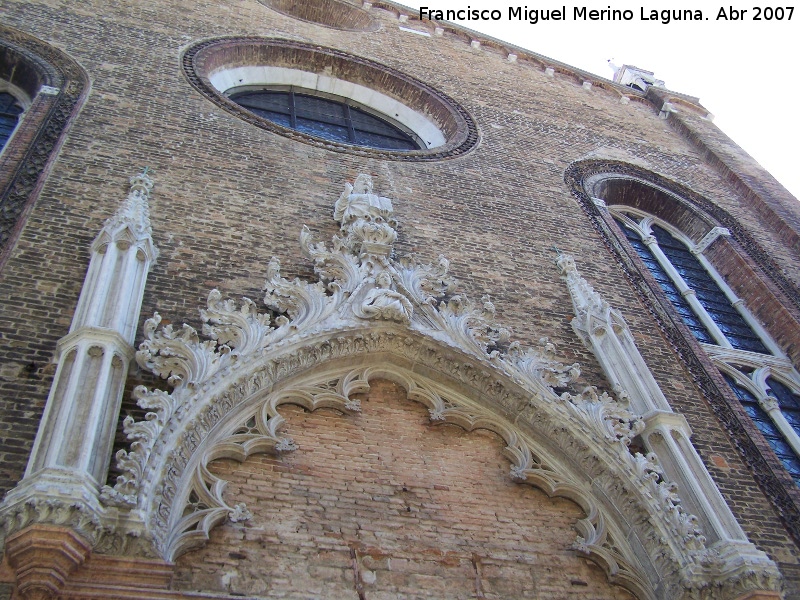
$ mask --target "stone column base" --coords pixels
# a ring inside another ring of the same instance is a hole
[[[15,600],[49,600],[57,597],[69,576],[77,567],[85,562],[91,552],[91,545],[71,530],[66,528],[47,525],[31,525],[6,539],[6,555],[16,577],[16,589]]]

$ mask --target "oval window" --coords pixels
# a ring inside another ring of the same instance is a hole
[[[248,38],[219,38],[198,43],[187,50],[183,57],[184,72],[193,86],[218,106],[258,127],[289,138],[335,151],[409,161],[437,160],[461,155],[474,148],[480,138],[473,118],[452,99],[422,82],[382,64],[336,50],[287,40]]]

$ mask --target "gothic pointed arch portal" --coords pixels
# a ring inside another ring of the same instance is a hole
[[[708,546],[696,518],[682,507],[677,486],[666,478],[655,454],[630,453],[627,445],[645,426],[628,408],[627,394],[617,389],[618,400],[590,388],[578,394],[554,392],[554,388],[567,388],[579,374],[578,365],[560,365],[546,339],[539,348],[523,350],[494,319],[494,308],[487,297],[479,306],[458,293],[443,256],[436,265],[419,265],[412,257],[396,260],[391,257],[397,234],[391,200],[374,195],[370,177],[362,175],[337,200],[334,217],[342,227],[331,248],[313,242],[307,228],[301,233],[302,248],[314,262],[319,282],[283,279],[277,258],[269,263],[264,313],[248,298],[238,305],[212,290],[203,317],[202,337],[190,326],[158,328],[160,316],[147,321],[137,360],[141,366],[168,380],[173,392],[136,388],[139,405],[149,411],[144,421],[125,420],[125,430],[132,442],[130,450],[118,452],[118,485],[103,490],[104,503],[119,514],[117,533],[148,538],[157,554],[168,560],[205,543],[212,528],[225,520],[247,520],[249,510],[243,504],[228,505],[222,494],[226,483],[208,471],[208,462],[223,457],[243,460],[255,452],[293,452],[296,445],[282,431],[281,405],[295,403],[309,410],[327,406],[345,413],[359,411],[358,397],[375,377],[393,380],[429,409],[431,419],[455,424],[467,430],[488,429],[505,440],[511,477],[577,503],[586,515],[575,524],[578,535],[572,549],[602,566],[609,578],[642,599],[693,597],[737,597],[751,590],[776,590],[779,577],[773,563],[746,541],[719,540]]]

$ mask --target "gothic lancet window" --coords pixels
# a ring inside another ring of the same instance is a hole
[[[706,258],[694,246],[690,239],[670,225],[642,211],[625,206],[610,206],[609,210],[622,231],[692,334],[703,346],[718,366],[743,407],[794,481],[800,486],[800,376],[767,333],[747,310]]]
[[[800,394],[792,392],[789,386],[772,377],[768,377],[762,385],[758,386],[753,382],[752,375],[745,377],[724,371],[723,376],[738,398],[746,411],[797,485],[800,486],[800,435]],[[746,369],[743,375],[748,375]]]

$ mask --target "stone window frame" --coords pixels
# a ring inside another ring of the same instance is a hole
[[[800,490],[755,425],[722,375],[721,363],[713,359],[714,352],[733,355],[743,362],[752,353],[713,346],[704,347],[695,339],[614,220],[605,203],[595,192],[598,180],[629,179],[666,193],[684,214],[673,214],[670,221],[692,232],[691,238],[699,241],[717,225],[730,230],[730,236],[717,241],[709,258],[715,261],[722,255],[735,259],[735,264],[744,266],[756,284],[761,304],[777,308],[793,319],[785,331],[777,332],[767,328],[771,338],[785,347],[797,339],[800,320],[800,289],[784,275],[780,266],[755,237],[723,208],[684,185],[636,165],[613,159],[583,159],[571,164],[565,171],[564,181],[589,220],[589,225],[597,233],[655,321],[669,345],[681,361],[748,466],[753,477],[780,517],[786,530],[800,548]],[[797,351],[788,354],[793,364],[800,360]]]
[[[218,73],[210,78],[211,83],[227,98],[244,91],[251,90],[281,91],[292,90],[296,93],[319,97],[354,106],[410,133],[420,145],[420,150],[432,150],[445,145],[447,140],[438,128],[423,115],[407,107],[393,98],[365,86],[348,82],[332,77],[305,72],[301,70],[278,67],[243,67]],[[370,148],[370,146],[360,146],[356,144],[349,144],[357,147]],[[271,81],[264,84],[265,78]]]
[[[680,230],[664,220],[644,211],[624,205],[609,205],[608,209],[612,216],[626,223],[630,229],[638,233],[655,258],[687,301],[695,314],[700,319],[717,344],[706,344],[701,342],[702,347],[717,346],[728,349],[734,349],[731,343],[720,329],[714,318],[697,299],[694,291],[675,268],[661,249],[657,239],[652,235],[651,228],[654,224],[664,229],[692,253],[730,303],[773,356],[786,358],[783,352],[764,328],[746,307],[744,301],[738,297],[703,253],[701,247]],[[636,222],[628,216],[634,215],[641,220]]]
[[[718,366],[722,372],[733,380],[736,384],[752,394],[765,414],[769,417],[774,425],[785,441],[795,453],[796,459],[800,462],[800,431],[796,430],[786,418],[778,401],[770,392],[769,379],[775,379],[789,389],[795,396],[800,397],[800,378],[796,370],[780,365],[772,365],[755,362],[747,363],[743,361],[739,361],[738,365],[752,368],[753,372],[749,375],[736,367],[736,363],[721,362]]]
[[[717,343],[699,343],[722,373],[731,377],[755,396],[762,408],[800,460],[800,432],[795,431],[783,414],[779,405],[770,394],[766,381],[770,376],[778,379],[796,395],[800,395],[800,374],[767,332],[746,307],[700,250],[701,244],[696,244],[680,230],[663,220],[644,211],[624,205],[607,205],[609,213],[639,235],[648,247],[652,255],[668,275]],[[772,354],[766,354],[736,349],[730,343],[713,318],[694,296],[693,291],[674,267],[669,259],[661,250],[657,240],[650,231],[653,224],[661,227],[691,251],[728,300]],[[745,365],[755,370],[749,378],[736,367]],[[631,219],[631,215],[640,220]]]
[[[414,162],[435,161],[459,157],[473,150],[481,139],[475,119],[453,99],[424,82],[384,64],[338,50],[287,39],[259,37],[218,37],[197,42],[186,49],[181,59],[184,74],[191,85],[206,98],[229,113],[257,127],[300,142],[328,150],[377,159]],[[390,150],[365,147],[328,140],[284,127],[254,114],[227,98],[224,93],[230,88],[245,85],[290,85],[350,99],[394,120],[414,131],[429,147],[418,150]],[[444,143],[439,143],[427,135],[428,130],[416,125],[424,121],[432,125],[444,136]]]

